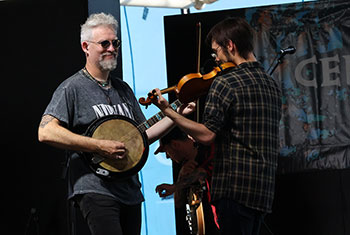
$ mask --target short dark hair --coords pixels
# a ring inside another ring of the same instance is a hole
[[[254,50],[254,32],[252,28],[244,18],[238,17],[230,17],[216,24],[210,31],[207,36],[206,41],[209,45],[214,41],[221,47],[225,48],[230,40],[236,45],[238,52],[243,58],[247,59],[249,53]]]

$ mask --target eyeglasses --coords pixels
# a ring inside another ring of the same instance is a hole
[[[109,48],[112,43],[112,46],[116,49],[120,47],[121,43],[122,42],[118,39],[113,39],[115,40],[105,40],[100,42],[88,41],[89,42],[99,44],[105,49]]]
[[[211,55],[214,57],[213,55],[214,54],[216,58],[217,56],[218,51],[222,48],[220,46],[216,47],[218,48],[212,49],[213,54]]]

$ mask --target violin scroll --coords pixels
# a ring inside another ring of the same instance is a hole
[[[146,100],[144,97],[139,98],[139,102],[140,104],[145,106],[146,110],[148,106],[148,105],[152,104],[152,100],[156,99],[157,95],[155,90],[152,90],[152,92],[148,93],[148,96]],[[172,86],[174,87],[170,87],[165,89],[160,90],[161,94],[169,93],[170,92],[175,90],[176,92],[177,88],[176,86]]]

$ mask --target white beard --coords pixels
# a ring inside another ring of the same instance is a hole
[[[99,63],[103,70],[111,71],[115,69],[117,66],[117,60],[115,59],[111,60],[109,60],[99,61]]]
[[[99,64],[103,70],[111,71],[115,69],[117,66],[117,57],[116,57],[113,59],[103,60],[103,55],[101,55],[99,62]]]

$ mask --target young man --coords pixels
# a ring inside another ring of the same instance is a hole
[[[127,158],[129,149],[120,141],[93,138],[83,135],[90,124],[99,118],[113,114],[123,115],[139,123],[145,122],[145,118],[131,89],[126,83],[110,74],[112,70],[116,68],[120,41],[117,37],[117,30],[118,24],[112,15],[102,13],[91,15],[81,27],[81,47],[86,57],[85,67],[61,83],[54,93],[52,98],[43,115],[38,131],[39,141],[61,148],[69,150],[69,193],[68,198],[74,200],[78,205],[93,235],[140,234],[141,226],[141,203],[144,199],[140,189],[140,184],[137,174],[122,180],[113,181],[102,178],[93,173],[84,161],[81,152],[96,153],[106,159],[114,160]],[[146,131],[149,144],[153,142],[174,124],[169,118],[165,118]]]
[[[175,127],[170,132],[160,139],[160,147],[156,150],[155,155],[159,152],[165,152],[167,157],[181,166],[177,181],[173,184],[161,184],[156,187],[156,191],[160,197],[165,197],[174,194],[175,202],[175,207],[179,209],[179,214],[183,216],[185,221],[186,210],[186,205],[191,203],[191,194],[197,190],[199,190],[197,196],[202,197],[201,199],[203,208],[205,233],[212,235],[219,234],[218,228],[215,222],[216,216],[210,204],[210,198],[208,193],[209,185],[212,173],[212,160],[214,148],[213,150],[211,146],[206,146],[197,143],[190,137],[177,127]],[[191,234],[188,225],[185,230],[180,233],[184,235]],[[198,220],[194,215],[192,220]],[[192,232],[198,229],[197,228],[193,228]],[[188,222],[182,221],[184,223]]]
[[[202,123],[197,123],[172,111],[168,103],[162,96],[159,89],[154,89],[159,98],[152,101],[158,106],[166,116],[170,117],[180,128],[200,143],[208,145],[215,142],[214,168],[212,177],[211,192],[212,201],[216,207],[221,234],[259,234],[260,227],[265,213],[271,212],[272,204],[274,195],[275,177],[278,156],[279,122],[281,115],[281,93],[275,81],[266,73],[261,65],[257,62],[253,52],[254,33],[249,24],[242,18],[235,17],[226,19],[214,26],[209,33],[207,39],[216,55],[216,60],[221,63],[232,62],[237,65],[228,72],[215,78],[209,90],[206,100]]]

